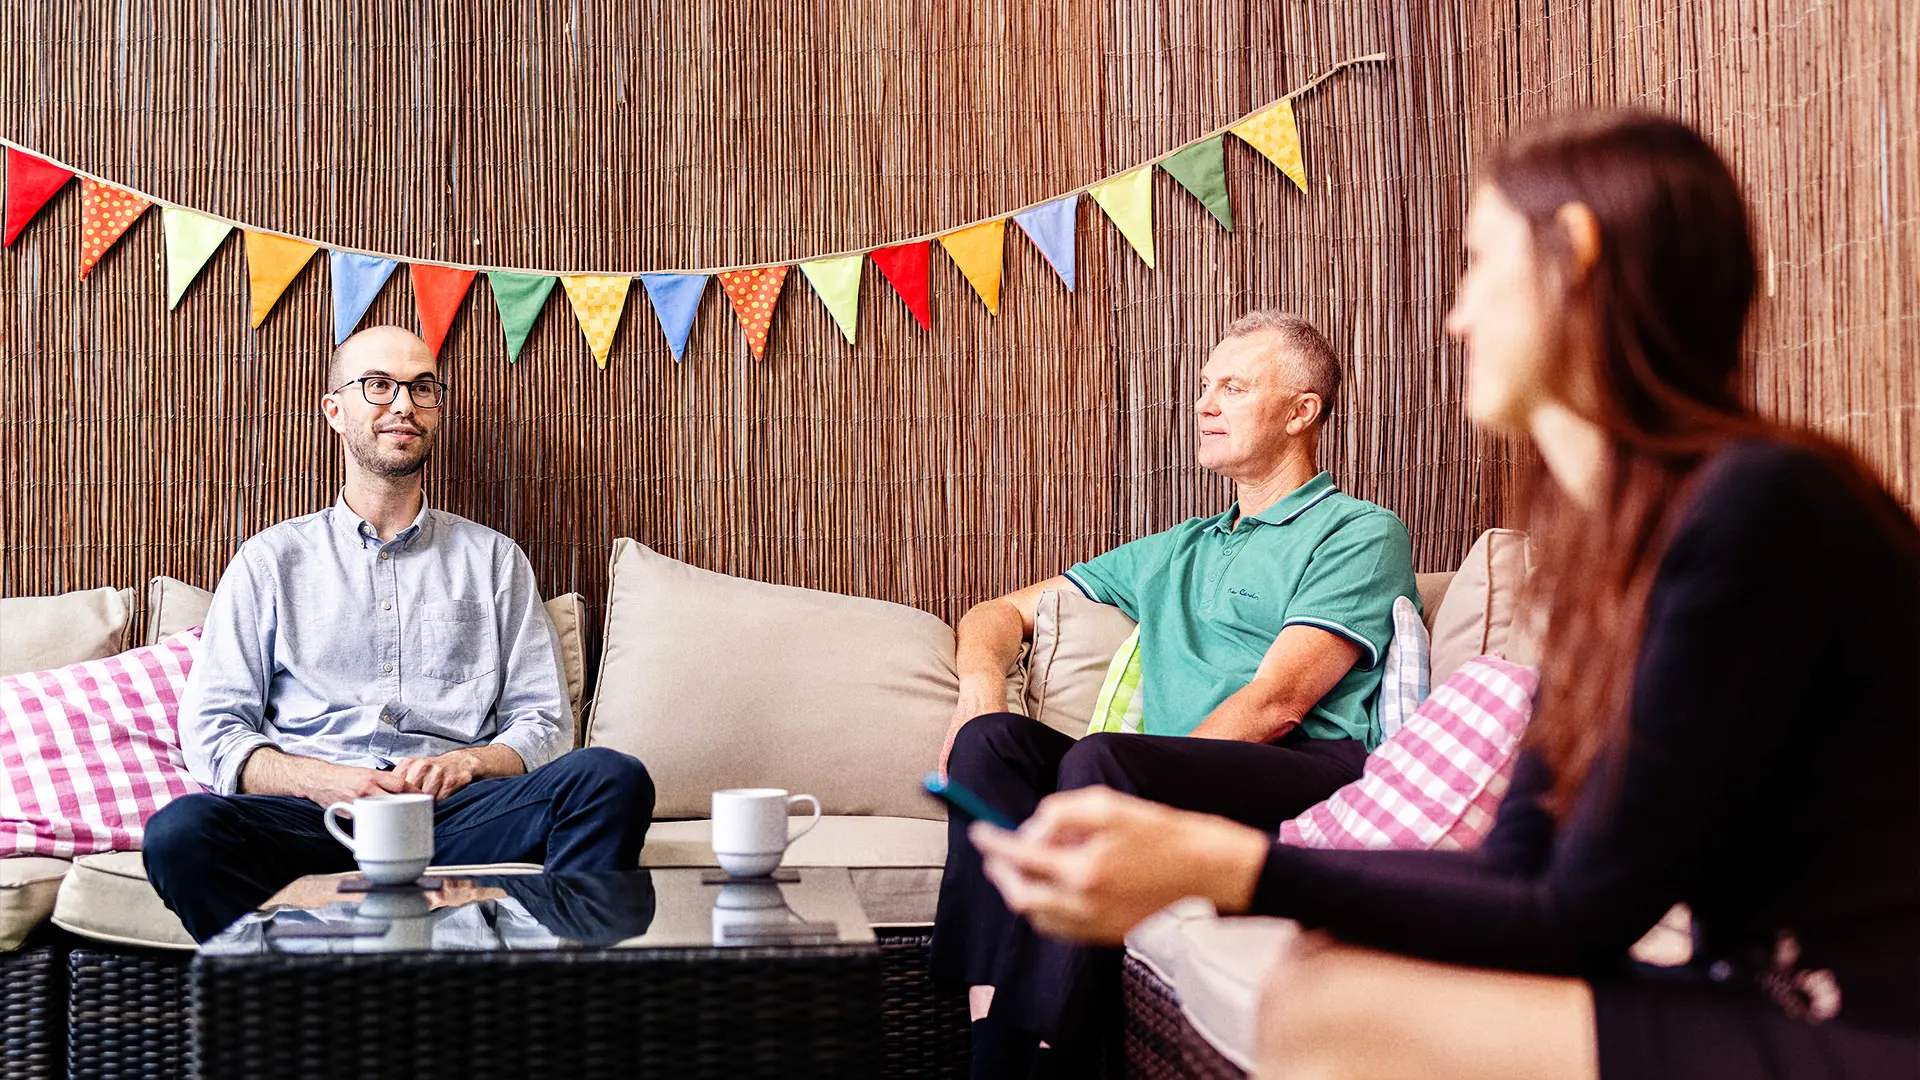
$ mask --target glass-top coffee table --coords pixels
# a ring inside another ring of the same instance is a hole
[[[880,1031],[881,955],[845,869],[807,867],[774,881],[732,882],[716,871],[680,869],[601,874],[541,874],[447,877],[435,889],[341,893],[341,876],[304,878],[203,946],[191,969],[195,1056],[201,1080],[269,1076],[632,1077],[872,1075]]]

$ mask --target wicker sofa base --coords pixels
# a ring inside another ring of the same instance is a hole
[[[1246,1074],[1205,1040],[1186,1019],[1174,991],[1148,967],[1130,955],[1124,962],[1123,991],[1125,1022],[1122,1044],[1125,1077],[1129,1080],[1243,1080]]]
[[[67,1059],[69,1080],[179,1080],[189,1075],[189,1010],[187,972],[193,953],[110,947],[90,942],[77,943],[67,958]]]
[[[38,933],[20,949],[0,954],[0,1076],[25,1080],[53,1080],[65,1074],[64,1056],[65,998],[64,946]]]

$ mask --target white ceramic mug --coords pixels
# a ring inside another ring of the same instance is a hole
[[[766,788],[745,788],[717,791],[712,795],[711,812],[712,846],[719,865],[731,875],[738,877],[765,877],[778,868],[788,845],[818,825],[821,815],[821,805],[818,799],[809,794],[791,795],[784,789]],[[812,804],[812,818],[798,834],[788,835],[790,805],[801,802]]]
[[[376,884],[394,885],[411,883],[421,877],[434,855],[434,797],[424,793],[385,793],[328,805],[323,816],[326,829],[352,852],[361,871]],[[343,832],[335,817],[342,812],[351,814],[355,826],[352,836]]]

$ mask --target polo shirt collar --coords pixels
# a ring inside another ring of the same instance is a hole
[[[1307,510],[1338,491],[1329,471],[1324,470],[1250,520],[1264,524],[1285,525],[1291,523]],[[1239,509],[1237,501],[1222,514],[1216,517],[1210,526],[1217,531],[1230,531],[1238,520]]]
[[[382,543],[375,527],[351,509],[347,503],[343,488],[336,500],[332,517],[335,528],[364,548],[370,545],[380,547],[391,545],[407,547],[428,534],[431,524],[428,505],[423,492],[421,509],[412,523],[398,533],[392,541]]]

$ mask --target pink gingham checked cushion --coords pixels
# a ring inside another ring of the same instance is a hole
[[[197,627],[152,645],[68,667],[0,678],[0,855],[25,854],[66,857],[105,851],[139,849],[144,821],[173,798],[203,790],[187,775],[176,726],[178,704],[200,632]]]
[[[1321,848],[1465,849],[1476,848],[1490,830],[1501,798],[1506,792],[1513,754],[1529,717],[1538,679],[1535,669],[1488,655],[1467,662],[1425,700],[1404,726],[1368,757],[1362,778],[1336,791],[1331,797],[1280,827],[1281,842]]]

